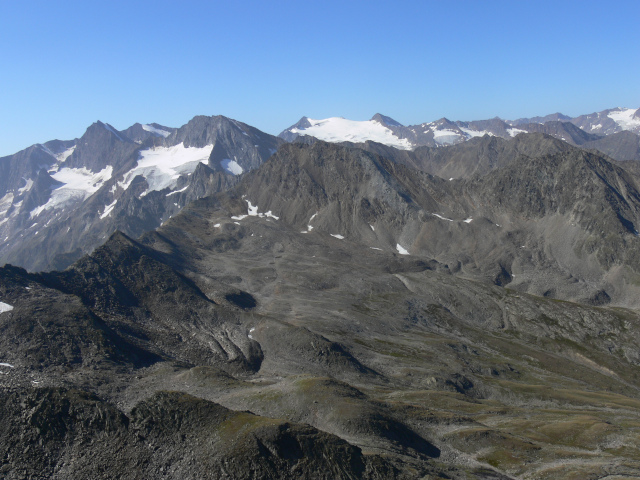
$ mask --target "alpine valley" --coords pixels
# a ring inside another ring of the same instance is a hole
[[[122,131],[96,121],[79,139],[49,141],[0,159],[0,313],[0,478],[157,479],[621,479],[640,476],[640,109],[616,108],[574,118],[559,114],[514,120],[436,121],[407,127],[380,113],[368,121],[303,118],[276,137],[229,118],[197,116],[180,128],[138,123]]]

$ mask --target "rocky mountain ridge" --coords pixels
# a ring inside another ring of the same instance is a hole
[[[283,141],[299,141],[314,130],[320,139],[337,142],[347,141],[367,149],[373,149],[406,164],[446,178],[458,178],[487,171],[507,161],[494,159],[497,154],[483,152],[478,138],[487,135],[508,140],[522,131],[545,133],[573,145],[600,151],[619,161],[640,160],[640,137],[632,132],[635,119],[630,109],[612,109],[598,114],[597,118],[607,118],[620,128],[607,128],[608,135],[585,133],[560,114],[536,119],[542,123],[526,123],[524,119],[509,123],[498,119],[470,122],[452,122],[446,119],[407,128],[389,117],[377,113],[369,122],[355,122],[343,119],[311,120],[304,118],[277,139],[241,122],[223,117],[195,117],[183,127],[173,128],[157,124],[136,124],[122,131],[100,121],[90,126],[81,138],[68,141],[56,140],[34,146],[0,160],[0,261],[22,265],[32,270],[63,268],[98,245],[118,228],[135,237],[158,226],[193,199],[231,187],[243,172],[256,168],[274,153]],[[468,142],[467,154],[455,148]],[[364,146],[372,140],[381,145]],[[507,151],[503,150],[502,158],[507,158]],[[394,147],[386,150],[381,144]]]
[[[359,122],[336,117],[320,120],[314,120],[304,117],[297,123],[280,133],[279,137],[290,142],[302,135],[312,136],[324,141],[361,143],[371,141],[406,150],[411,150],[421,146],[438,147],[462,143],[485,135],[509,138],[524,132],[542,132],[576,145],[625,131],[640,135],[640,109],[618,108],[572,118],[559,113],[543,117],[523,118],[513,121],[498,118],[476,121],[451,121],[446,118],[411,126],[404,126],[390,117],[379,114],[374,115],[371,120]],[[619,160],[628,160],[632,158],[615,158]]]
[[[33,270],[63,268],[97,246],[118,229],[136,237],[154,228],[176,213],[191,200],[227,188],[235,183],[239,174],[258,166],[275,151],[280,141],[245,124],[219,116],[215,117],[196,117],[183,127],[175,129],[156,124],[143,125],[137,124],[121,132],[102,122],[96,122],[78,139],[66,142],[55,141],[35,146],[0,160],[3,181],[0,185],[0,257],[2,261],[21,265]]]
[[[501,167],[451,181],[416,170],[368,150],[318,141],[285,144],[259,168],[248,172],[233,188],[194,200],[160,227],[135,240],[119,232],[63,272],[32,273],[10,265],[0,269],[0,350],[2,473],[6,478],[124,476],[179,478],[444,478],[469,479],[625,477],[640,473],[638,316],[633,304],[639,263],[636,231],[640,200],[636,178],[604,157],[539,133],[510,140],[479,138],[478,143],[493,141],[492,151],[518,151],[509,163],[504,152]],[[548,152],[528,157],[524,152],[543,141]]]

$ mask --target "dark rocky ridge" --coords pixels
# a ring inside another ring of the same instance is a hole
[[[136,240],[118,232],[66,271],[32,274],[14,267],[0,268],[0,301],[15,307],[0,314],[0,361],[1,409],[3,475],[8,477],[107,478],[111,476],[269,478],[591,478],[639,475],[639,314],[621,307],[637,300],[638,179],[600,155],[563,144],[541,135],[513,140],[524,149],[531,137],[549,143],[547,155],[503,155],[504,164],[468,179],[447,181],[363,150],[317,142],[287,145],[228,192],[195,200],[157,229]],[[201,164],[194,187],[216,178],[210,168]],[[412,252],[400,256],[397,244]]]
[[[229,410],[219,405],[176,392],[161,392],[135,406],[129,417],[96,397],[76,390],[44,389],[0,394],[0,426],[3,438],[10,441],[0,448],[0,454],[5,460],[1,469],[4,478],[180,478],[184,479],[217,478],[347,479],[356,478],[398,478],[398,472],[383,459],[364,457],[359,449],[336,437],[319,431],[311,427]],[[22,461],[13,454],[18,451],[22,452]]]
[[[504,139],[493,136],[478,137],[460,144],[444,147],[419,147],[412,151],[403,151],[373,142],[367,142],[363,144],[344,144],[363,149],[408,166],[446,179],[468,178],[474,175],[483,175],[495,169],[501,168],[514,160],[519,156],[537,157],[571,150],[571,146],[565,142],[549,136],[537,133],[521,134],[512,139]]]
[[[636,305],[637,292],[630,282],[639,272],[637,224],[640,220],[640,200],[637,179],[600,156],[569,147],[548,137],[541,137],[560,147],[561,153],[533,158],[520,155],[502,168],[466,181],[447,181],[415,171],[365,151],[316,142],[310,147],[299,144],[285,145],[264,167],[246,177],[239,187],[239,192],[263,211],[272,211],[288,224],[306,232],[310,223],[316,231],[341,235],[352,241],[396,252],[398,244],[412,253],[436,260],[475,278],[490,280],[500,277],[502,284],[517,272],[519,277],[511,286],[537,295],[552,289],[560,299],[582,300],[603,289],[621,305]],[[482,143],[502,143],[497,139],[485,138]],[[240,201],[236,211],[240,213],[244,210]],[[610,278],[615,270],[617,279]]]
[[[633,161],[640,164],[640,136],[628,131],[624,131],[612,134],[593,141],[585,142],[582,146],[585,148],[591,148],[599,151],[618,161]]]

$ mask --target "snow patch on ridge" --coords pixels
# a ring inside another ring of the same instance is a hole
[[[76,145],[75,145],[71,147],[58,154],[54,155],[58,162],[62,163],[75,151],[76,147]]]
[[[404,255],[409,255],[409,252],[403,247],[398,243],[396,246],[396,248],[399,254]]]
[[[111,125],[101,122],[105,129],[106,129],[115,135],[119,140],[124,142],[124,141],[120,135]]]
[[[30,190],[33,185],[33,180],[31,179],[25,179],[26,183],[26,185],[17,190],[19,195]]]
[[[442,216],[438,214],[432,213],[432,215],[440,219],[445,220],[451,222],[453,222],[453,220]]]
[[[63,183],[63,185],[52,190],[51,198],[43,205],[38,207],[30,212],[30,219],[38,216],[42,211],[50,209],[61,208],[72,203],[85,200],[101,188],[103,184],[111,178],[113,171],[113,166],[108,166],[99,172],[95,173],[85,168],[63,168],[51,175],[57,181]]]
[[[100,215],[100,219],[102,219],[106,218],[110,214],[117,203],[117,199],[116,199],[109,205],[105,206],[105,210],[104,210],[103,214]]]
[[[311,224],[312,220],[317,216],[318,212],[315,212],[311,217],[308,222],[307,229],[306,231],[302,231],[301,233],[308,233],[312,231],[314,227]]]
[[[8,312],[13,310],[14,308],[13,306],[3,302],[0,302],[0,313],[3,313]],[[6,365],[4,364],[0,364],[1,365]]]
[[[527,133],[527,131],[525,130],[520,129],[516,128],[508,128],[507,131],[511,137],[514,137],[521,133]]]
[[[177,190],[171,192],[166,195],[168,197],[173,195],[179,193],[183,192],[188,189],[189,185],[187,185],[181,189]]]
[[[476,137],[481,137],[485,135],[495,136],[494,135],[494,134],[490,132],[485,130],[479,131],[466,128],[462,127],[459,127],[461,131],[462,131],[471,138]]]
[[[607,116],[619,125],[620,128],[624,130],[634,130],[640,128],[640,119],[634,118],[634,115],[638,109],[620,108],[618,110],[610,112]]]
[[[456,142],[461,136],[459,133],[452,130],[446,129],[440,130],[433,130],[434,140],[437,144],[452,144]]]
[[[357,121],[349,120],[339,117],[332,117],[327,119],[317,120],[306,118],[311,126],[303,129],[297,128],[293,128],[289,131],[295,134],[312,136],[321,140],[329,142],[346,142],[363,143],[369,140],[397,148],[407,150],[411,150],[414,146],[406,139],[401,139],[395,136],[391,130],[378,122],[373,120],[365,121]]]
[[[253,205],[250,200],[245,200],[248,205],[248,211],[247,215],[230,216],[232,220],[242,220],[250,216],[256,216],[260,218],[272,218],[278,221],[280,217],[274,215],[271,210],[265,213],[259,213],[258,205]]]
[[[164,137],[165,138],[171,134],[171,132],[154,127],[152,125],[146,124],[142,124],[142,129],[153,134]]]
[[[175,188],[178,179],[181,175],[193,173],[199,163],[207,163],[214,145],[202,147],[185,147],[183,143],[169,147],[156,147],[141,151],[137,166],[125,174],[122,181],[117,185],[126,190],[136,176],[143,175],[149,186],[145,194],[154,191],[159,191],[165,188]]]
[[[238,175],[242,174],[244,170],[243,169],[235,160],[227,159],[223,159],[220,163],[223,169],[230,173],[234,175]]]

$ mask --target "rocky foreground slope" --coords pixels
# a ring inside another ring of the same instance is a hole
[[[640,318],[637,307],[638,179],[601,156],[571,147],[536,158],[521,156],[481,177],[448,181],[407,167],[365,150],[320,143],[285,145],[260,168],[246,175],[233,189],[193,202],[159,228],[135,240],[119,232],[65,271],[35,274],[10,265],[0,269],[0,381],[2,385],[0,416],[2,473],[6,478],[532,478],[622,478],[640,475]]]

